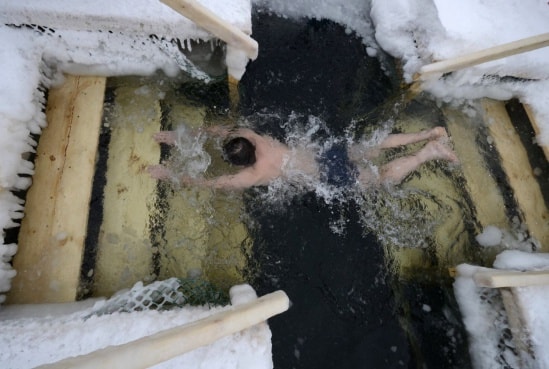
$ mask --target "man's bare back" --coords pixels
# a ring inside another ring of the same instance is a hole
[[[244,167],[235,174],[225,175],[212,179],[201,179],[186,177],[180,177],[181,183],[202,185],[214,188],[237,189],[242,189],[257,186],[267,185],[275,179],[283,176],[283,167],[286,159],[290,153],[290,149],[284,144],[268,136],[262,136],[247,128],[241,128],[234,130],[230,130],[223,127],[212,127],[204,131],[208,133],[225,138],[233,136],[238,137],[243,137],[250,141],[255,149],[255,162],[253,165]],[[171,173],[164,166],[150,166],[148,170],[152,178],[161,179],[167,179],[171,177]],[[158,143],[174,144],[176,139],[175,132],[170,131],[158,132],[154,137]]]

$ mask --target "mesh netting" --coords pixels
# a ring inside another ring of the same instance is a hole
[[[93,315],[99,315],[108,314],[116,312],[126,312],[139,311],[151,309],[160,310],[167,310],[171,308],[189,305],[194,306],[221,306],[226,305],[230,302],[228,294],[218,289],[209,282],[197,278],[187,279],[171,278],[163,281],[157,281],[145,286],[142,282],[138,282],[129,290],[120,292],[102,303],[93,311]]]

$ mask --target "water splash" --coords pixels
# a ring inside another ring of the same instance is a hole
[[[349,150],[349,155],[357,165],[370,169],[373,176],[377,175],[378,167],[392,159],[394,155],[376,152],[376,146],[388,136],[395,126],[394,119],[388,119],[375,127],[371,127],[358,140],[354,139],[356,128],[352,123],[345,131],[345,135],[338,137],[334,136],[325,122],[320,117],[293,113],[285,117],[275,113],[262,112],[250,117],[241,119],[238,125],[257,129],[257,121],[270,122],[272,131],[280,130],[284,136],[280,138],[289,146],[291,153],[284,164],[284,178],[275,179],[267,186],[250,190],[254,197],[252,206],[262,207],[266,211],[280,211],[291,204],[295,199],[311,193],[333,209],[334,218],[330,222],[330,229],[336,234],[343,234],[346,230],[346,221],[338,207],[342,204],[351,202],[358,204],[360,216],[365,232],[374,232],[382,242],[400,247],[426,248],[431,241],[429,237],[437,226],[443,206],[435,196],[426,190],[410,188],[382,186],[374,183],[370,186],[356,184],[351,186],[341,187],[330,185],[321,180],[319,174],[303,171],[301,157],[293,153],[298,152],[310,152],[314,157],[328,149],[335,143],[345,143]],[[221,145],[217,140],[210,146],[206,136],[192,131],[182,124],[177,131],[176,154],[172,160],[172,166],[177,173],[196,177],[200,176],[211,177],[220,169],[211,170],[212,158],[220,155],[210,150],[221,151]],[[397,155],[403,155],[402,149],[395,149]],[[279,127],[271,126],[274,121]]]
[[[199,131],[194,131],[184,124],[180,124],[176,129],[176,138],[174,147],[177,151],[177,155],[172,155],[169,164],[174,173],[183,174],[187,175],[193,178],[197,178],[204,175],[212,162],[210,154],[205,150],[205,143],[208,137]]]

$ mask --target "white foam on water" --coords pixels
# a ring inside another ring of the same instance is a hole
[[[192,178],[203,178],[205,173],[211,164],[211,156],[205,149],[204,145],[207,140],[207,136],[198,130],[195,130],[183,124],[179,124],[173,132],[175,135],[175,140],[172,146],[172,152],[169,158],[162,163],[169,170],[169,178],[173,184],[177,187],[179,186],[179,178],[183,175]]]
[[[178,152],[177,161],[179,171],[195,178],[205,173],[211,163],[211,157],[205,149],[204,145],[207,139],[207,136],[201,132],[192,130],[183,124],[181,124],[176,128],[177,138],[174,145]]]

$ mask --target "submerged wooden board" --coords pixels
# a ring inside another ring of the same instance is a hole
[[[241,196],[221,191],[217,192],[207,188],[191,187],[182,187],[174,191],[170,190],[166,191],[164,207],[166,211],[162,221],[162,226],[155,235],[156,245],[160,250],[158,260],[159,278],[164,279],[172,277],[195,277],[200,276],[220,288],[227,289],[236,284],[244,283],[245,279],[242,273],[246,265],[246,254],[251,246],[246,228],[241,220],[241,212],[243,208]],[[206,115],[206,107],[179,101],[170,106],[169,118],[176,126],[182,122],[188,127],[196,129],[203,126]],[[211,168],[222,172],[225,165],[212,147],[212,141],[205,144],[212,161]],[[172,160],[178,162],[181,158],[181,152],[172,149]]]
[[[75,301],[79,278],[88,218],[88,211],[95,165],[95,161],[104,100],[105,78],[99,77],[78,77],[68,76],[64,84],[59,88],[50,90],[47,108],[48,127],[44,129],[38,146],[33,183],[28,192],[25,209],[25,217],[22,222],[19,237],[19,250],[14,259],[14,267],[17,271],[17,276],[13,279],[11,290],[7,297],[7,303],[46,303]]]
[[[468,192],[475,207],[475,215],[481,226],[485,227],[489,225],[494,225],[504,229],[508,227],[508,223],[503,196],[495,180],[488,170],[483,156],[476,142],[476,138],[478,133],[478,128],[472,120],[463,113],[454,109],[444,108],[444,114],[447,120],[447,127],[456,153],[460,159],[462,172],[465,179]]]
[[[109,80],[109,85],[114,95],[114,101],[105,111],[104,122],[110,129],[102,218],[97,245],[96,266],[88,272],[93,275],[92,296],[109,296],[122,289],[131,288],[137,281],[150,282],[156,279],[200,277],[215,284],[220,289],[245,282],[241,272],[245,268],[247,247],[251,245],[247,231],[239,215],[243,207],[241,196],[215,192],[209,189],[196,187],[180,187],[169,182],[158,182],[150,177],[145,168],[149,165],[159,163],[162,146],[166,152],[166,164],[178,170],[186,163],[190,142],[185,139],[179,139],[180,150],[157,144],[152,134],[161,129],[175,129],[182,124],[190,128],[198,128],[204,123],[208,108],[187,100],[171,82],[159,83],[157,79],[147,80],[131,77]],[[222,161],[221,156],[215,154],[215,140],[208,140],[204,147],[213,155],[211,165],[214,171],[224,171],[217,165]]]
[[[538,182],[534,174],[525,149],[506,111],[503,103],[487,99],[483,99],[482,104],[485,114],[485,120],[488,125],[489,131],[494,140],[495,145],[501,158],[501,164],[505,171],[519,207],[522,213],[530,234],[540,242],[543,248],[549,247],[549,212],[547,208]]]
[[[134,87],[120,87],[115,90],[115,106],[106,117],[111,129],[107,163],[106,183],[104,190],[103,220],[98,238],[94,291],[95,296],[109,296],[122,289],[128,288],[139,281],[150,281],[155,279],[152,263],[153,257],[152,245],[150,240],[149,217],[150,209],[156,200],[156,181],[151,178],[146,171],[146,166],[160,162],[160,148],[152,138],[153,134],[160,130],[161,111],[159,101],[149,96],[152,92],[137,93]]]

